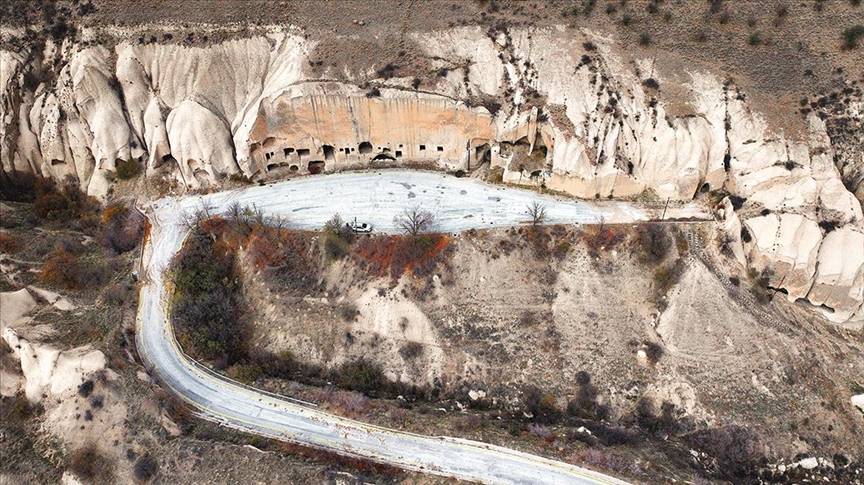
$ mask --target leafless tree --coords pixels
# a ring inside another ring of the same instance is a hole
[[[354,240],[355,236],[354,232],[349,228],[340,214],[336,213],[325,223],[324,232],[350,242]]]
[[[542,224],[545,220],[547,216],[547,210],[545,204],[542,203],[536,200],[527,206],[528,213],[531,218],[532,225],[537,225]]]
[[[183,227],[189,230],[199,227],[202,222],[212,218],[215,214],[212,205],[206,203],[202,203],[201,207],[197,210],[191,213],[184,213],[182,217],[182,223]]]
[[[394,217],[394,223],[407,235],[415,237],[431,229],[435,219],[434,215],[430,211],[423,209],[418,206],[415,206],[410,208],[406,208],[403,213]]]

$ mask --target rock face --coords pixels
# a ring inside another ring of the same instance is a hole
[[[13,292],[0,292],[0,336],[12,349],[14,357],[20,361],[23,375],[23,389],[28,400],[35,403],[50,395],[56,396],[76,387],[84,381],[85,377],[97,371],[105,369],[108,360],[101,351],[83,347],[62,351],[47,345],[31,342],[30,335],[39,336],[45,329],[28,325],[30,319],[25,316],[37,307],[37,302],[26,288]],[[2,387],[3,395],[15,395],[19,382],[5,382]],[[4,379],[11,378],[17,380],[17,376],[4,374]],[[16,384],[12,388],[9,384]]]
[[[435,76],[417,89],[410,79],[380,79],[360,89],[360,80],[343,75],[338,81],[313,79],[306,66],[315,45],[292,31],[271,29],[249,37],[203,47],[119,41],[114,45],[47,44],[42,53],[0,51],[1,150],[4,181],[28,172],[58,179],[73,176],[90,195],[107,196],[117,160],[140,160],[149,174],[167,173],[189,189],[218,186],[224,176],[241,175],[257,180],[386,163],[417,162],[448,170],[469,170],[483,163],[500,168],[504,182],[543,186],[584,198],[646,195],[657,199],[688,200],[702,192],[722,189],[747,202],[726,214],[727,230],[750,232],[737,254],[758,268],[772,270],[771,284],[786,289],[790,299],[806,298],[834,321],[861,324],[863,221],[860,201],[844,187],[834,161],[840,155],[844,173],[860,173],[861,153],[835,153],[822,119],[811,113],[808,131],[800,140],[775,133],[732,84],[706,72],[690,71],[675,100],[663,99],[667,79],[651,60],[624,60],[612,41],[589,32],[560,28],[502,31],[470,27],[413,35],[406,39],[427,55]],[[33,86],[31,72],[55,72],[54,79]]]

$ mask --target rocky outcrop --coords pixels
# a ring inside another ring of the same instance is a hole
[[[862,321],[859,235],[864,229],[860,201],[844,186],[823,115],[809,114],[807,134],[795,138],[774,132],[734,86],[709,73],[693,70],[673,101],[662,96],[667,79],[651,60],[625,60],[611,39],[567,28],[496,30],[469,27],[434,33],[413,34],[407,39],[428,56],[433,75],[419,91],[410,79],[353,80],[347,73],[339,80],[311,79],[305,66],[315,45],[291,30],[275,29],[206,47],[120,41],[113,45],[47,44],[43,53],[1,51],[0,99],[3,112],[0,133],[4,178],[25,172],[58,178],[75,177],[91,195],[107,196],[117,160],[139,160],[149,174],[166,174],[190,189],[219,185],[223,176],[242,175],[256,180],[386,163],[418,162],[450,170],[468,170],[486,162],[501,169],[504,182],[543,186],[585,198],[643,196],[660,200],[689,200],[702,192],[725,190],[746,203],[725,213],[730,235],[740,241],[738,257],[773,273],[771,284],[786,290],[790,299],[806,298],[836,321]],[[55,77],[33,87],[28,73],[54,71]],[[846,176],[859,168],[839,163]],[[751,242],[740,239],[741,227],[750,232]],[[844,148],[843,161],[856,156]],[[828,251],[842,246],[846,250],[836,255]],[[671,109],[670,101],[687,107]]]
[[[85,347],[81,347],[68,350],[59,350],[52,346],[39,343],[39,337],[52,331],[44,326],[31,326],[27,315],[39,305],[29,290],[23,288],[14,292],[0,292],[0,336],[12,350],[13,355],[20,363],[23,379],[23,390],[28,400],[35,403],[50,395],[57,396],[81,384],[92,373],[105,369],[108,360],[101,351]],[[71,309],[69,302],[54,293],[38,290],[40,297],[48,296],[54,300],[52,304],[59,308]],[[4,378],[15,379],[16,382],[6,382],[3,386],[3,395],[14,395],[18,390],[18,376],[4,373]],[[15,383],[15,387],[8,386]]]

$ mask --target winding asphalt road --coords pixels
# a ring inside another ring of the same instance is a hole
[[[455,232],[470,229],[513,225],[527,222],[526,205],[538,198],[547,206],[547,223],[633,222],[658,216],[654,213],[620,202],[593,203],[538,195],[532,192],[486,184],[472,179],[459,179],[436,172],[394,171],[349,173],[305,178],[207,195],[158,200],[144,207],[152,226],[142,259],[142,286],[138,319],[137,346],[146,366],[168,390],[201,412],[203,417],[244,431],[360,457],[408,469],[486,483],[541,484],[625,484],[619,480],[580,467],[492,445],[448,437],[427,437],[373,426],[322,412],[287,399],[260,392],[209,372],[187,358],[179,348],[168,317],[168,297],[163,273],[181,246],[186,233],[184,218],[205,204],[216,212],[223,212],[235,201],[248,206],[254,204],[270,216],[285,216],[293,228],[318,229],[337,211],[346,219],[356,217],[383,232],[395,231],[393,219],[405,206],[416,205],[435,211],[440,231]],[[706,217],[705,213],[695,205],[676,209],[666,215],[674,217]]]

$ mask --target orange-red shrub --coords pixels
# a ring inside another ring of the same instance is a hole
[[[451,244],[448,236],[440,234],[423,234],[416,237],[393,235],[376,235],[362,238],[355,249],[354,256],[360,266],[364,268],[370,275],[383,276],[389,273],[393,278],[397,278],[406,272],[411,272],[417,276],[427,275],[433,270]]]

